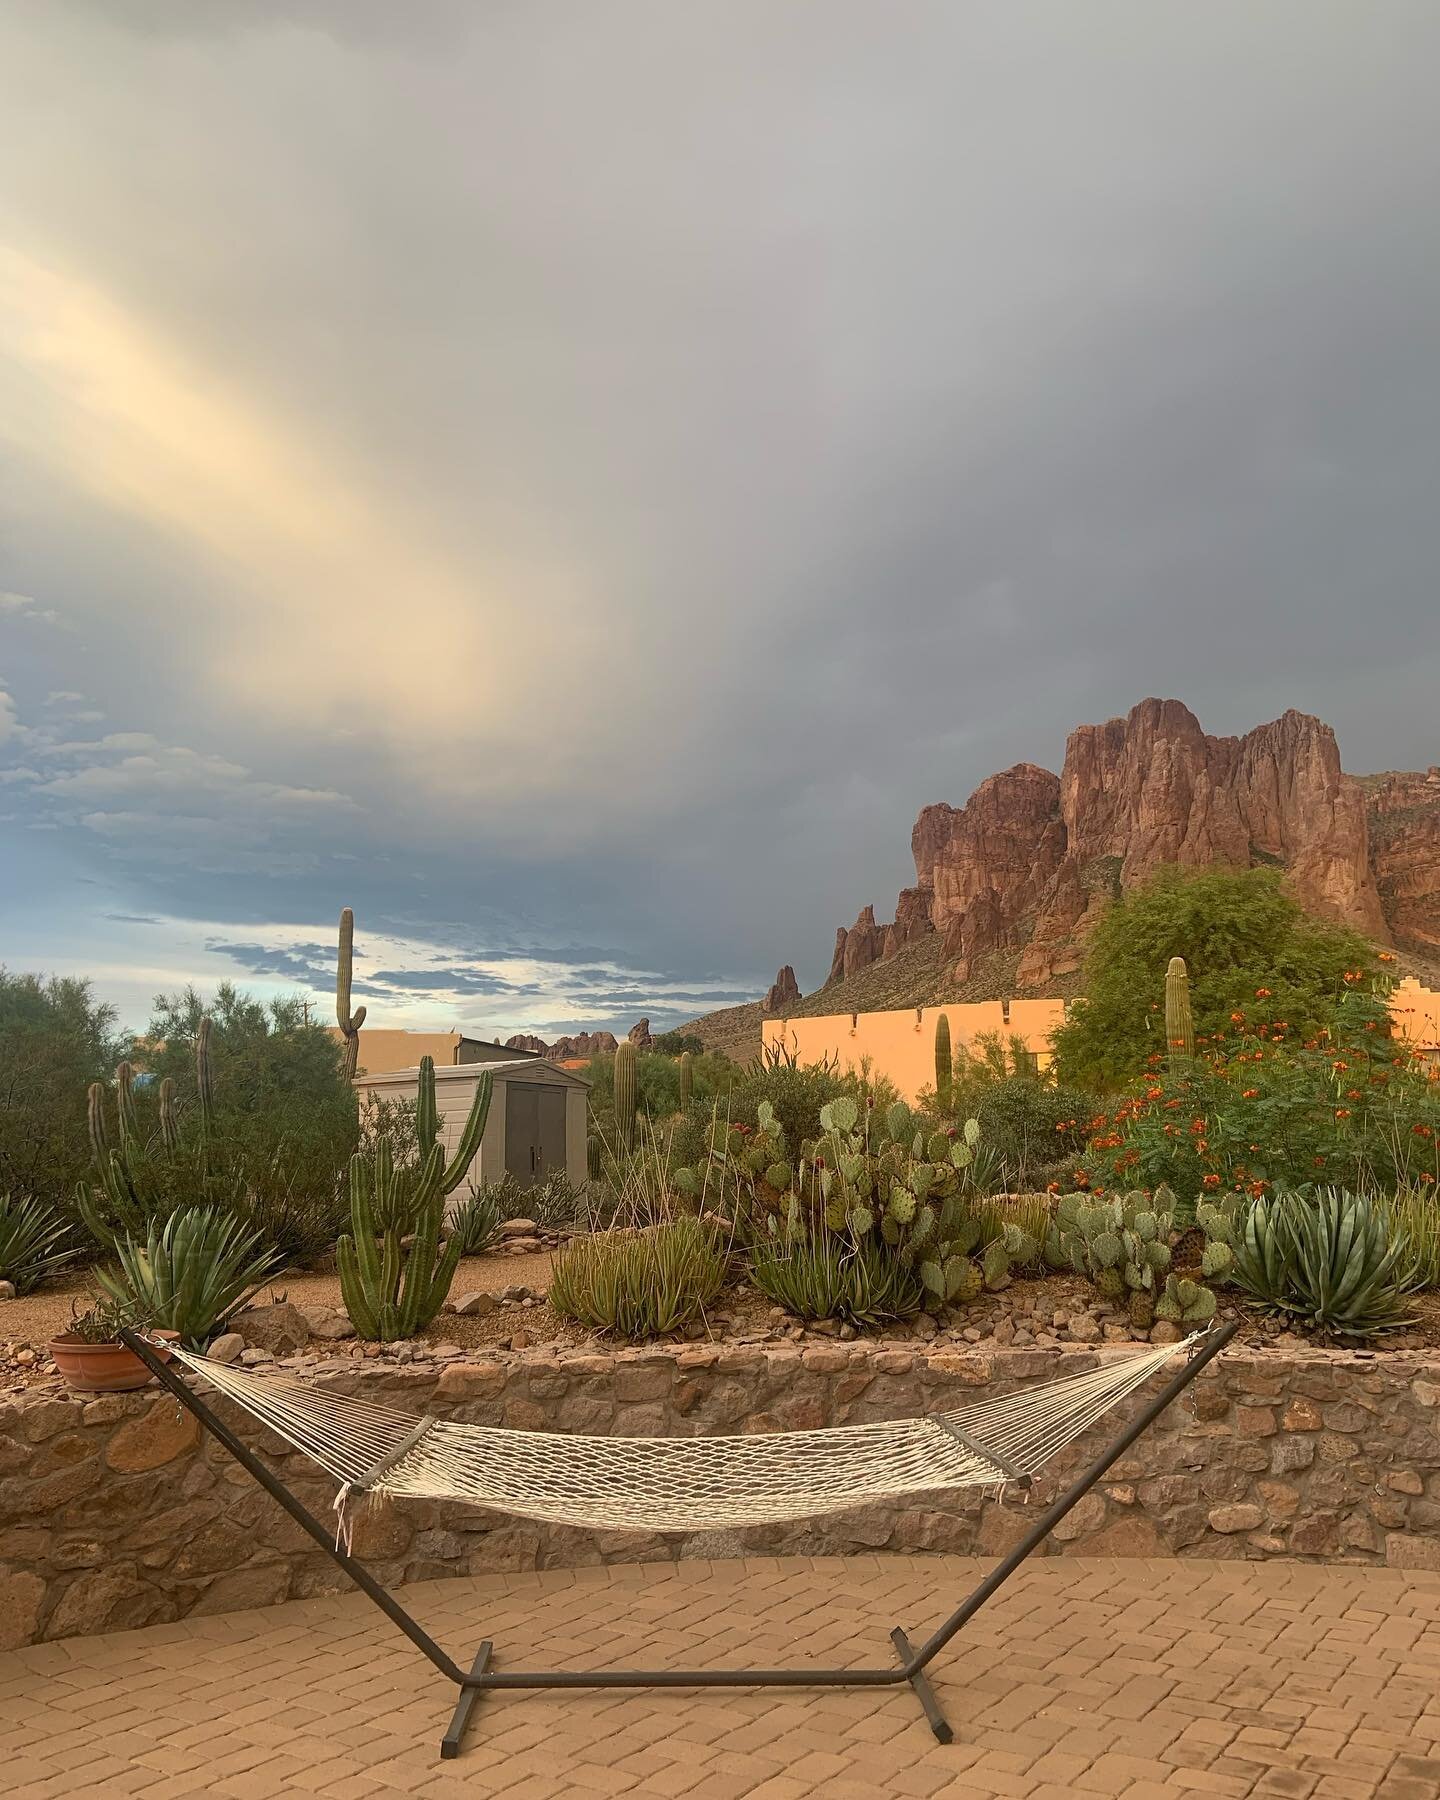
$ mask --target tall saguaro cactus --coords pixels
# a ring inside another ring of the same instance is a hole
[[[339,922],[339,952],[337,966],[337,1021],[344,1039],[344,1072],[347,1080],[354,1080],[358,1060],[359,1034],[366,1015],[366,1008],[363,1004],[351,1013],[354,919],[353,910],[347,906],[341,910]]]
[[[483,1136],[492,1094],[492,1078],[488,1071],[479,1076],[472,1104],[453,1157],[447,1162],[440,1137],[433,1059],[426,1055],[420,1062],[416,1123],[420,1162],[414,1170],[395,1170],[388,1141],[381,1139],[372,1165],[358,1152],[350,1163],[352,1232],[339,1238],[337,1250],[342,1299],[361,1337],[384,1342],[407,1338],[430,1323],[443,1305],[464,1248],[463,1233],[454,1230],[441,1246],[445,1200],[465,1176]],[[408,1197],[399,1184],[410,1184]]]
[[[1194,1052],[1194,1033],[1187,966],[1183,958],[1178,956],[1170,958],[1165,979],[1165,1029],[1168,1053],[1172,1063],[1192,1057]]]
[[[690,1104],[693,1094],[693,1056],[689,1050],[682,1052],[679,1061],[679,1101],[682,1110]]]
[[[950,1028],[947,1014],[941,1012],[937,1019],[935,1029],[935,1082],[937,1103],[942,1113],[950,1111],[953,1083],[953,1065]]]
[[[638,1081],[638,1057],[634,1042],[625,1039],[617,1047],[614,1059],[614,1107],[617,1138],[622,1148],[628,1151],[633,1148],[636,1128]]]

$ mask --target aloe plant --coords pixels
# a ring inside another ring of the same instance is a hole
[[[751,1275],[758,1288],[793,1316],[808,1320],[836,1318],[859,1327],[873,1327],[889,1321],[912,1318],[922,1310],[925,1293],[915,1272],[871,1238],[857,1242],[823,1229],[803,1232],[793,1240],[757,1243],[752,1253]]]
[[[283,1263],[283,1257],[235,1219],[215,1207],[199,1206],[178,1210],[162,1223],[152,1220],[143,1245],[128,1235],[116,1244],[117,1267],[96,1269],[96,1278],[109,1297],[145,1316],[154,1325],[176,1331],[187,1345],[202,1347]]]
[[[642,1339],[682,1329],[698,1320],[723,1287],[728,1267],[728,1249],[722,1234],[707,1220],[681,1215],[640,1230],[575,1237],[555,1258],[549,1292],[550,1305],[560,1316],[627,1339]]]
[[[11,1283],[17,1295],[27,1294],[42,1281],[58,1273],[80,1254],[80,1246],[73,1244],[70,1222],[36,1196],[16,1196],[0,1193],[0,1279]]]

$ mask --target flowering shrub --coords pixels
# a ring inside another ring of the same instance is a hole
[[[1361,1191],[1440,1187],[1440,1085],[1403,1041],[1391,1038],[1386,1004],[1389,983],[1352,969],[1344,972],[1345,990],[1337,1003],[1336,1024],[1299,1043],[1262,983],[1250,1004],[1235,1011],[1230,1031],[1215,1032],[1193,1060],[1171,1071],[1162,1052],[1150,1056],[1147,1073],[1133,1080],[1120,1102],[1093,1116],[1075,1180],[1092,1192],[1167,1184],[1183,1195],[1230,1192],[1256,1195],[1313,1182]]]

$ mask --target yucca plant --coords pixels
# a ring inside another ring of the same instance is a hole
[[[58,1273],[81,1253],[81,1247],[72,1243],[71,1223],[37,1196],[17,1196],[0,1193],[0,1279],[11,1283],[17,1295],[27,1294],[45,1279]]]
[[[838,1318],[857,1327],[872,1327],[917,1316],[924,1303],[924,1291],[918,1274],[869,1237],[856,1242],[844,1235],[818,1229],[785,1240],[757,1241],[751,1255],[751,1277],[759,1289],[793,1316],[807,1320]]]
[[[201,1348],[283,1265],[283,1257],[227,1213],[211,1206],[182,1208],[162,1223],[152,1222],[143,1246],[128,1236],[117,1243],[118,1266],[95,1271],[102,1289],[116,1301],[133,1306],[156,1326],[176,1331],[185,1344]]]
[[[1235,1281],[1270,1311],[1327,1336],[1361,1340],[1410,1325],[1414,1318],[1405,1308],[1405,1299],[1419,1284],[1419,1270],[1407,1236],[1393,1228],[1386,1211],[1366,1196],[1328,1187],[1317,1191],[1294,1191],[1256,1200],[1236,1225],[1233,1243]]]
[[[574,1238],[554,1257],[548,1299],[557,1315],[626,1339],[639,1340],[681,1330],[700,1319],[723,1287],[728,1267],[728,1243],[722,1231],[708,1221],[681,1215],[643,1229],[606,1232]]]

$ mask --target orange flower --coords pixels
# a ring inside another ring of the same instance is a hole
[[[1245,1022],[1243,1013],[1238,1011],[1233,1011],[1230,1016],[1231,1023],[1242,1024]]]
[[[1418,1179],[1422,1182],[1428,1183],[1434,1181],[1434,1177],[1428,1170],[1420,1173]]]
[[[1242,1098],[1251,1099],[1258,1097],[1260,1091],[1252,1087],[1242,1091]]]
[[[1204,1175],[1203,1184],[1206,1188],[1218,1188],[1221,1184],[1221,1177],[1217,1174],[1212,1173]]]
[[[1340,1120],[1351,1118],[1351,1109],[1347,1108],[1337,1108],[1335,1112],[1335,1117]]]
[[[1396,960],[1392,953],[1385,951],[1378,952],[1377,960],[1383,963],[1389,963]]]

